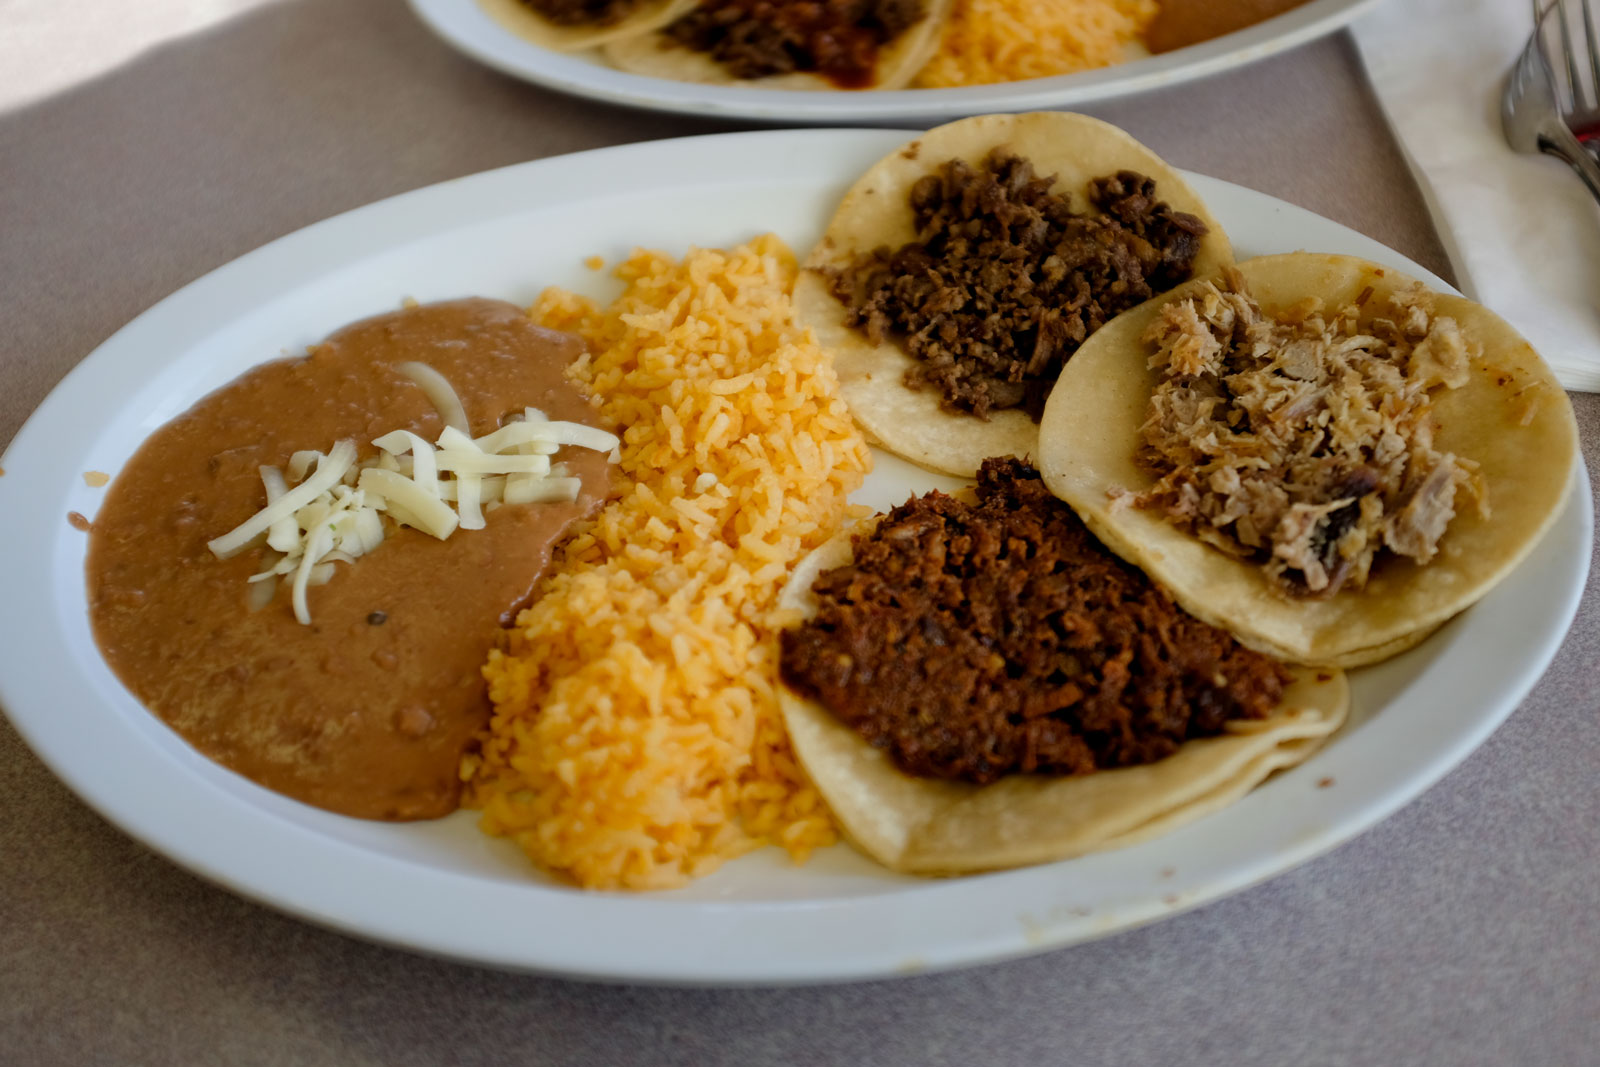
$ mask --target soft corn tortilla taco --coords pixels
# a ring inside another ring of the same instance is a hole
[[[521,0],[478,0],[483,10],[506,29],[539,46],[560,52],[579,51],[647,33],[674,20],[693,8],[697,0],[640,0],[635,10],[615,22],[590,25],[562,25],[540,14]]]
[[[841,87],[819,74],[804,72],[777,74],[756,79],[741,78],[709,54],[683,46],[663,31],[616,39],[605,45],[604,56],[616,68],[632,74],[693,83],[800,91],[840,91]],[[885,90],[901,89],[907,87],[939,45],[939,34],[952,0],[927,0],[920,20],[878,49],[874,75],[867,88]],[[691,0],[686,9],[675,12],[674,19],[692,11],[696,4]]]
[[[1151,839],[1231,804],[1276,771],[1302,762],[1344,722],[1349,700],[1347,680],[1340,671],[1299,671],[1286,691],[1279,712],[1266,719],[1231,722],[1223,735],[1189,742],[1159,762],[1071,777],[1016,775],[985,786],[910,777],[818,703],[780,684],[779,701],[794,751],[850,839],[867,854],[895,871],[923,875],[948,875],[1043,863]],[[848,531],[827,542],[800,563],[780,598],[780,607],[808,616],[816,609],[811,590],[818,575],[853,558]]]
[[[1231,247],[1219,223],[1176,171],[1124,131],[1091,117],[1065,113],[978,116],[935,128],[874,164],[847,192],[797,283],[795,298],[799,320],[813,328],[820,342],[834,353],[842,391],[859,424],[884,447],[923,466],[959,476],[973,477],[984,457],[1035,454],[1039,424],[1020,408],[995,411],[986,419],[942,408],[937,390],[907,386],[904,375],[916,364],[897,337],[874,345],[863,331],[849,324],[849,310],[832,292],[823,271],[841,268],[877,247],[897,248],[917,238],[909,196],[914,185],[953,158],[977,165],[998,147],[1030,160],[1037,175],[1057,177],[1054,190],[1069,195],[1077,212],[1089,211],[1089,182],[1128,169],[1155,179],[1157,196],[1178,211],[1196,216],[1208,227],[1192,269],[1197,277],[1233,262]]]
[[[1364,588],[1345,588],[1324,599],[1289,597],[1254,562],[1229,556],[1168,521],[1159,508],[1117,506],[1114,496],[1146,491],[1157,479],[1138,460],[1150,398],[1161,376],[1146,363],[1156,346],[1143,338],[1166,304],[1183,299],[1204,283],[1193,282],[1124,315],[1095,335],[1068,364],[1046,408],[1040,431],[1039,465],[1049,489],[1068,503],[1107,546],[1159,582],[1193,615],[1233,632],[1243,644],[1291,662],[1348,667],[1380,661],[1415,645],[1442,623],[1478,600],[1521,561],[1556,518],[1571,485],[1577,448],[1576,427],[1568,399],[1541,358],[1508,324],[1485,308],[1454,295],[1433,294],[1436,315],[1453,317],[1472,351],[1482,349],[1463,385],[1433,391],[1433,447],[1476,464],[1489,514],[1459,500],[1431,561],[1423,565],[1385,552],[1377,557]],[[1417,284],[1394,270],[1352,257],[1301,253],[1248,260],[1237,266],[1253,296],[1269,316],[1316,296],[1329,309],[1360,302],[1362,324],[1383,311],[1389,297]]]

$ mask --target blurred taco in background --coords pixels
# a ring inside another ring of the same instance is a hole
[[[935,49],[950,0],[823,0],[813,3],[782,4],[766,0],[702,0],[656,32],[612,41],[605,48],[605,57],[619,69],[640,75],[715,85],[749,85],[773,89],[806,90],[898,89],[907,86]]]

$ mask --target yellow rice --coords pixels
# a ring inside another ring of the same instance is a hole
[[[1123,61],[1125,48],[1139,40],[1159,9],[1156,0],[957,0],[945,25],[939,50],[918,75],[917,84],[928,88],[969,86],[1051,76],[1111,65]]]
[[[482,809],[483,830],[512,837],[534,862],[590,888],[654,889],[678,885],[764,843],[782,845],[797,861],[836,838],[831,816],[792,756],[775,701],[775,599],[795,561],[835,532],[871,458],[841,399],[828,356],[794,322],[789,296],[797,270],[794,254],[770,234],[731,251],[693,250],[681,263],[657,252],[637,252],[615,271],[628,288],[609,309],[557,289],[544,292],[532,311],[540,323],[584,336],[592,355],[575,364],[570,375],[596,395],[601,412],[621,428],[620,497],[568,543],[540,599],[524,613],[485,667],[495,711],[481,754],[465,764],[469,803]]]

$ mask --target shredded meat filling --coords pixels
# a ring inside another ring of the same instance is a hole
[[[820,606],[812,620],[782,633],[781,668],[785,682],[818,700],[911,775],[985,783],[1014,772],[1071,775],[1161,760],[1188,739],[1218,734],[1228,720],[1266,717],[1279,702],[1289,675],[1277,663],[1239,645],[1230,635],[1186,615],[1138,570],[1104,550],[1068,507],[1050,494],[1033,468],[1016,459],[989,459],[981,467],[975,507],[939,493],[913,499],[884,516],[870,534],[855,536],[853,563],[821,574],[813,587]]]
[[[1486,516],[1489,504],[1473,461],[1434,449],[1431,392],[1465,384],[1475,352],[1452,318],[1435,314],[1431,295],[1420,286],[1396,295],[1375,315],[1363,316],[1370,289],[1353,304],[1328,311],[1314,298],[1271,317],[1250,297],[1242,277],[1230,268],[1220,284],[1207,282],[1194,297],[1168,305],[1145,337],[1157,347],[1149,365],[1165,373],[1149,404],[1141,461],[1161,479],[1143,495],[1117,493],[1121,503],[1163,509],[1169,518],[1227,554],[1261,563],[1280,590],[1290,595],[1323,597],[1365,584],[1377,554],[1386,549],[1424,565],[1432,559],[1464,489]]]
[[[874,84],[879,51],[923,17],[924,0],[711,0],[703,0],[697,8],[667,28],[668,37],[691,49],[708,54],[737,78],[754,79],[797,72],[814,72],[845,88],[865,88]]]
[[[832,293],[850,309],[849,320],[876,344],[895,334],[917,363],[907,374],[907,385],[937,389],[944,407],[987,418],[989,411],[1021,407],[1037,420],[1060,368],[1089,335],[1116,315],[1188,279],[1206,227],[1202,221],[1157,200],[1154,180],[1128,170],[1094,180],[1089,191],[1091,214],[1075,214],[1069,196],[1051,191],[1055,177],[1036,177],[1031,162],[998,148],[977,168],[953,159],[913,185],[910,197],[918,238],[896,250],[882,247],[861,256],[831,277]]]
[[[640,6],[641,0],[520,0],[524,5],[558,25],[604,27],[614,25],[633,13]]]

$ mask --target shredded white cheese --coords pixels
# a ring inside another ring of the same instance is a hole
[[[380,546],[386,534],[382,516],[443,540],[459,529],[483,529],[486,513],[501,505],[575,501],[582,483],[549,457],[567,444],[609,453],[612,463],[621,453],[617,436],[582,424],[551,420],[534,407],[489,434],[473,439],[459,398],[447,380],[429,365],[413,362],[396,367],[425,391],[446,425],[433,445],[410,430],[396,430],[374,439],[379,455],[358,465],[353,441],[340,441],[326,454],[308,449],[292,454],[284,472],[266,465],[259,469],[268,505],[232,531],[207,544],[219,558],[228,558],[261,541],[281,555],[249,579],[252,584],[251,611],[267,605],[277,584],[288,581],[296,619],[309,625],[308,588],[332,580],[335,562],[349,564]]]
[[[416,482],[397,473],[370,466],[362,471],[358,484],[376,509],[387,511],[398,524],[411,526],[442,540],[451,536],[458,524],[457,514],[437,495],[425,492]]]
[[[409,451],[412,456],[410,476],[420,490],[431,496],[438,496],[437,465],[434,461],[434,449],[417,434],[401,429],[382,436],[374,440],[375,445],[397,459]],[[392,469],[400,470],[398,465]]]
[[[462,404],[458,395],[445,377],[432,367],[422,362],[411,361],[397,365],[395,369],[418,385],[425,393],[446,425],[465,433],[469,431],[469,424]]]
[[[323,554],[327,552],[331,540],[326,529],[320,527],[310,531],[307,544],[295,571],[292,586],[292,604],[297,620],[304,625],[309,625],[311,619],[306,599],[306,590],[312,569]]]
[[[207,547],[220,558],[226,559],[243,550],[281,518],[291,515],[337,484],[354,464],[357,453],[353,442],[346,440],[335,444],[329,454],[318,459],[315,472],[307,479],[285,493],[230,532],[209,542]]]
[[[269,547],[281,552],[289,552],[299,540],[299,533],[291,516],[286,515],[272,523],[268,530],[267,541]],[[281,472],[275,467],[263,466],[258,469],[267,494],[269,505],[288,493],[288,487]]]

